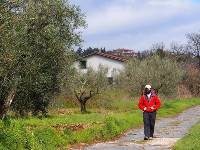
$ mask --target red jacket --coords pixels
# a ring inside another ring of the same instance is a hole
[[[159,108],[161,104],[159,99],[158,96],[153,96],[151,97],[149,103],[148,101],[144,95],[142,96],[141,97],[139,101],[138,107],[143,111],[147,112],[151,112],[155,111]],[[145,106],[147,108],[148,109],[144,110]],[[152,106],[154,109],[151,109]]]

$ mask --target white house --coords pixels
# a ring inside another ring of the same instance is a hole
[[[83,72],[86,72],[88,67],[90,67],[95,70],[99,70],[98,69],[100,65],[107,68],[108,70],[107,76],[108,78],[112,78],[113,76],[113,72],[115,73],[119,73],[119,71],[123,70],[125,66],[125,62],[128,60],[124,58],[123,57],[107,53],[100,52],[96,52],[89,55],[85,56],[80,60],[76,61],[74,64],[75,67]]]

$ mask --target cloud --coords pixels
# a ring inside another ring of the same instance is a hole
[[[155,24],[160,21],[166,21],[166,20],[171,18],[171,17],[179,15],[191,10],[191,3],[187,0],[164,0],[166,1],[160,0],[126,0],[116,0],[111,3],[107,6],[104,6],[96,11],[92,12],[93,13],[88,13],[87,21],[88,23],[88,29],[86,33],[87,34],[92,34],[90,35],[101,33],[111,32],[119,30],[122,30],[127,27],[137,28],[137,27],[146,25],[150,24]]]
[[[148,0],[148,2],[147,3],[151,5],[158,6],[166,6],[169,7],[167,6],[173,7],[177,7],[175,8],[185,6],[192,3],[191,2],[190,0]]]
[[[87,45],[86,47],[90,46],[95,47],[105,47],[108,49],[126,48],[130,48],[135,50],[137,51],[149,49],[155,43],[163,42],[165,43],[167,48],[169,48],[171,43],[175,41],[183,43],[187,41],[186,36],[185,38],[186,33],[196,32],[200,32],[200,21],[196,21],[198,22],[193,22],[185,24],[181,24],[167,28],[163,29],[153,30],[142,32],[138,32],[133,34],[131,33],[122,33],[117,36],[116,34],[107,36],[108,35],[103,36],[102,35],[100,39],[97,35],[97,37],[90,40],[89,38],[85,44]]]
[[[83,32],[83,36],[85,41],[83,44],[84,47],[92,46],[93,47],[105,47],[109,49],[113,49],[121,47],[134,49],[139,50],[146,49],[150,47],[153,43],[162,41],[168,44],[173,41],[185,41],[185,34],[191,32],[196,32],[200,30],[200,24],[199,20],[200,14],[200,3],[194,2],[195,0],[108,0],[71,0],[74,1],[79,1],[82,9],[86,13],[88,26],[87,30]]]

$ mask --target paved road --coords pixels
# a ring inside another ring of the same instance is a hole
[[[174,117],[164,118],[156,121],[155,133],[156,137],[152,140],[150,140],[146,142],[143,141],[143,128],[138,129],[134,129],[125,134],[124,136],[119,139],[115,141],[105,143],[101,143],[86,147],[80,149],[87,150],[170,150],[177,140],[181,138],[187,133],[189,128],[193,125],[200,121],[200,106],[197,106],[186,110],[177,116]]]

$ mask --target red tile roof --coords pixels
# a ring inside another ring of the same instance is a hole
[[[121,56],[119,56],[112,54],[104,52],[94,52],[96,53],[92,53],[83,57],[84,58],[91,56],[96,55],[108,58],[119,61],[123,62],[127,61],[127,59]]]

